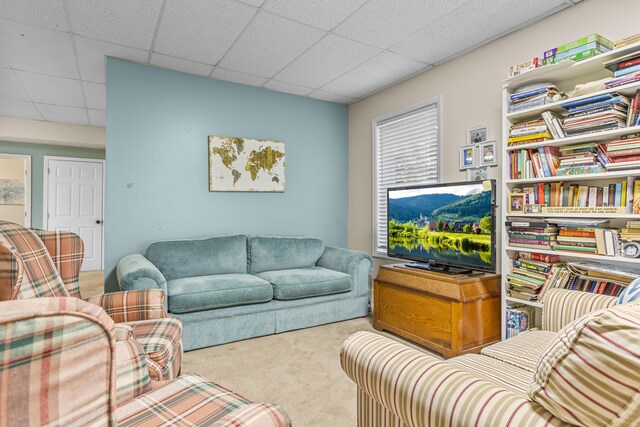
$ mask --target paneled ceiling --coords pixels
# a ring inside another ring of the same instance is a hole
[[[0,115],[104,127],[106,119],[105,56],[111,56],[208,77],[346,104],[353,102],[572,5],[579,0],[102,0],[0,0]]]

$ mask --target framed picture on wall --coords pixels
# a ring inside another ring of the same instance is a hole
[[[488,125],[482,125],[480,126],[475,126],[467,129],[466,134],[466,141],[465,141],[467,145],[480,143],[484,142],[488,140]]]
[[[494,166],[498,164],[496,146],[496,140],[492,141],[488,141],[480,144],[479,149],[479,156],[480,160],[479,162],[479,166]]]
[[[476,167],[476,145],[467,145],[469,146],[464,146],[460,148],[460,170]]]

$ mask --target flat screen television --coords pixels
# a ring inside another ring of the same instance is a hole
[[[387,189],[387,253],[389,257],[404,259],[412,261],[408,266],[433,270],[454,274],[467,273],[473,270],[496,272],[495,241],[495,180],[451,183]]]

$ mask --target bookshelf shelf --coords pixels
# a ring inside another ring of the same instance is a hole
[[[504,182],[509,185],[514,184],[528,184],[542,182],[574,181],[589,181],[601,179],[609,179],[624,178],[632,176],[640,176],[640,169],[630,169],[621,171],[597,173],[574,175],[566,175],[535,178],[521,179],[508,179]]]
[[[558,147],[580,143],[593,142],[609,141],[618,139],[621,136],[636,132],[640,132],[640,126],[633,126],[609,131],[590,134],[551,140],[542,142],[510,146],[505,149],[508,151],[514,151],[522,149],[530,149],[547,146],[558,146]]]
[[[540,203],[543,182],[546,201],[550,204],[563,202],[564,206],[578,203],[583,206],[588,203],[569,189],[569,184],[577,184],[576,189],[588,188],[588,197],[597,197],[597,204],[603,206],[613,197],[612,186],[626,187],[625,194],[619,187],[615,189],[616,205],[619,201],[627,208],[618,210],[630,212],[634,199],[634,183],[640,180],[640,168],[586,174],[553,176],[518,179],[511,179],[511,160],[518,150],[533,149],[533,153],[525,153],[517,159],[519,176],[529,176],[532,170],[541,168],[539,156],[546,156],[543,165],[548,174],[548,164],[557,167],[557,149],[536,152],[541,147],[563,147],[585,143],[606,143],[619,140],[631,134],[640,133],[640,125],[531,143],[508,146],[511,124],[532,120],[530,134],[541,132],[535,128],[551,121],[545,114],[544,123],[535,123],[546,110],[559,116],[568,112],[560,106],[570,101],[588,100],[593,97],[617,92],[632,99],[640,90],[640,81],[573,97],[520,111],[509,112],[510,97],[518,88],[537,83],[552,83],[562,92],[569,95],[577,85],[595,81],[614,76],[612,71],[604,67],[605,63],[635,52],[640,52],[640,42],[578,62],[568,61],[543,67],[506,79],[503,83],[502,136],[501,226],[500,231],[504,243],[501,249],[502,295],[502,312],[507,314],[507,308],[519,304],[535,308],[535,319],[540,319],[541,302],[524,300],[510,296],[508,292],[510,285],[515,293],[530,294],[541,288],[541,284],[553,274],[558,275],[557,266],[551,267],[554,262],[589,262],[621,271],[626,269],[640,272],[640,258],[623,257],[616,250],[620,237],[618,230],[628,226],[627,221],[640,221],[640,214],[624,213],[604,213],[607,208],[591,209],[587,212],[547,213],[509,213],[510,197],[514,190],[533,192]],[[602,229],[597,230],[585,223],[577,227],[547,229],[546,219],[564,218],[578,220],[608,220]],[[505,221],[530,222],[511,232]],[[583,276],[575,276],[571,286],[596,286],[588,282],[581,282]],[[516,256],[533,259],[529,267],[524,268],[524,262],[512,263]],[[530,244],[527,248],[509,245],[510,237],[517,241]],[[577,250],[563,251],[550,249],[553,244]],[[578,252],[582,246],[596,249],[597,253]],[[539,245],[547,249],[536,249],[541,240],[554,241],[559,243]],[[503,316],[503,339],[506,335],[506,316]],[[563,271],[561,285],[567,285],[566,275]],[[616,293],[619,289],[607,288],[607,292]],[[567,201],[570,194],[574,194],[573,202]]]

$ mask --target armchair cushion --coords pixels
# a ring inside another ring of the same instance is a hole
[[[182,348],[182,322],[176,318],[163,318],[138,321],[128,324],[133,330],[133,336],[143,347],[148,359],[154,363],[148,363],[150,374],[153,380],[162,380],[173,379],[179,374],[181,366],[183,353]],[[158,371],[158,365],[161,369]]]
[[[33,231],[11,222],[0,220],[0,244],[14,255],[18,268],[10,267],[15,276],[11,278],[14,285],[11,293],[13,299],[21,299],[41,297],[66,297],[70,296],[59,274],[47,249],[42,241]],[[7,259],[5,250],[2,259]]]
[[[117,412],[118,425],[122,427],[157,427],[170,425],[193,426],[201,425],[218,426],[290,426],[291,422],[285,412],[277,405],[263,403],[259,404],[254,404],[229,390],[215,384],[211,383],[196,375],[186,374],[169,383],[163,387],[118,407]]]
[[[534,376],[534,380],[529,389],[529,396],[559,418],[569,423],[583,426],[606,425],[632,425],[640,419],[640,342],[638,338],[638,328],[640,324],[640,301],[593,312],[564,327],[550,344],[540,360]]]
[[[87,298],[86,301],[97,305],[103,308],[112,318],[116,323],[127,322],[131,322],[140,320],[157,319],[166,317],[166,313],[163,308],[164,292],[157,289],[150,289],[138,291],[125,291],[99,295]]]

